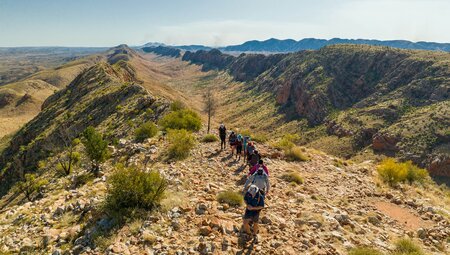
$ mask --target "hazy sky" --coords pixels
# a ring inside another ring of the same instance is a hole
[[[221,0],[164,0],[160,1],[144,0],[0,0],[0,46],[111,46],[123,43],[131,45],[139,45],[149,42],[163,42],[169,44],[201,44],[215,46],[238,44],[251,39],[265,40],[272,37],[283,39],[290,38],[298,40],[307,37],[323,38],[328,39],[335,37],[345,38],[386,39],[405,39],[415,41],[427,41],[450,42],[450,0]]]

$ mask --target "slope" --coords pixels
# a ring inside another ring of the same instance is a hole
[[[229,73],[235,81],[245,81],[242,86],[225,86],[220,89],[227,101],[241,110],[228,112],[227,122],[236,123],[245,111],[245,119],[256,119],[254,125],[258,131],[269,131],[274,136],[287,132],[300,132],[304,134],[302,144],[309,144],[333,154],[349,158],[365,151],[369,147],[377,153],[396,156],[403,159],[407,159],[433,170],[435,175],[450,175],[446,149],[448,144],[450,71],[448,54],[435,52],[398,50],[393,48],[357,45],[327,46],[317,51],[304,51],[290,54],[265,56],[263,55],[241,54],[238,58],[224,54],[217,50],[208,51],[186,52],[182,59],[189,62],[202,65],[202,70],[223,70]],[[266,110],[253,114],[252,106],[257,102]],[[413,119],[421,118],[422,125],[413,125]],[[407,136],[407,125],[415,138]],[[431,162],[437,162],[435,168],[431,167]],[[280,113],[285,116],[280,119]]]
[[[102,58],[98,55],[93,55],[67,63],[53,69],[49,69],[38,72],[20,81],[4,85],[0,87],[0,137],[11,135],[16,131],[24,124],[30,120],[40,112],[41,106],[45,99],[56,91],[66,86],[82,71],[97,62]]]
[[[140,86],[133,67],[127,61],[138,56],[127,47],[120,46],[108,52],[106,62],[100,62],[82,72],[65,88],[56,92],[45,100],[42,104],[42,111],[15,134],[0,156],[0,179],[2,183],[0,193],[4,194],[10,187],[26,173],[36,171],[39,161],[61,150],[64,144],[64,138],[60,138],[62,133],[66,133],[70,137],[76,137],[89,126],[100,126],[105,129],[114,129],[116,133],[112,133],[109,138],[114,138],[119,131],[124,132],[128,123],[121,118],[127,117],[136,121],[142,118],[155,118],[164,108],[164,104],[160,102],[161,108],[153,109],[154,115],[145,115],[144,109],[152,105],[156,99],[149,95],[144,88]],[[129,111],[131,114],[121,114]]]

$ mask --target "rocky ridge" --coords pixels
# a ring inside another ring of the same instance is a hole
[[[450,225],[448,217],[441,216],[445,210],[424,197],[414,196],[406,185],[402,190],[379,189],[374,181],[372,162],[336,166],[336,158],[310,150],[305,151],[313,160],[301,163],[290,163],[271,155],[280,155],[268,147],[259,145],[271,172],[272,188],[267,202],[268,208],[262,212],[260,242],[255,244],[243,242],[240,236],[243,208],[218,203],[215,195],[224,190],[241,190],[247,168],[232,158],[227,151],[221,151],[211,146],[198,145],[187,160],[168,164],[157,160],[165,145],[151,139],[139,145],[122,138],[118,145],[112,148],[114,158],[125,158],[127,165],[144,165],[144,161],[150,160],[151,166],[146,170],[157,169],[170,180],[170,195],[163,203],[163,209],[150,213],[143,218],[120,227],[107,237],[107,243],[100,243],[96,233],[102,229],[107,231],[113,224],[108,216],[99,216],[98,212],[104,198],[107,179],[112,170],[109,162],[104,167],[103,175],[80,187],[68,186],[83,170],[69,177],[56,180],[41,200],[12,206],[0,213],[1,232],[0,249],[13,252],[32,250],[55,254],[238,254],[242,253],[275,254],[346,254],[347,249],[356,246],[366,245],[387,251],[392,249],[392,243],[396,238],[409,236],[421,243],[430,254],[441,254],[449,251],[448,242]],[[283,174],[293,171],[301,174],[304,179],[304,184],[296,185],[284,181]],[[403,212],[401,215],[389,215],[392,210]],[[387,212],[382,206],[390,206]]]

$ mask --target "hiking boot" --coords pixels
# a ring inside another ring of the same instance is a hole
[[[259,243],[259,239],[260,239],[258,235],[259,234],[254,234],[253,237],[253,242],[254,244],[258,244]]]

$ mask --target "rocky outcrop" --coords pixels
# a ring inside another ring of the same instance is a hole
[[[209,51],[200,50],[195,52],[191,52],[189,51],[185,52],[182,58],[183,61],[188,61],[194,64],[202,65],[202,71],[217,70],[225,70],[228,65],[234,60],[233,56],[221,53],[219,50],[214,49]]]
[[[158,55],[164,56],[173,57],[177,58],[181,56],[181,50],[176,48],[171,47],[160,46],[156,47],[145,47],[141,49],[145,52],[149,52],[154,53]]]
[[[381,133],[379,132],[374,135],[372,139],[372,148],[376,151],[388,151],[395,152],[399,150],[397,146],[398,141],[399,143],[399,138],[391,134],[387,134]]]
[[[285,55],[281,54],[268,55],[258,54],[242,54],[232,62],[227,69],[232,76],[238,81],[250,81],[254,79],[275,65],[285,57]]]
[[[428,159],[428,169],[430,173],[430,175],[435,176],[437,176],[450,177],[450,156],[447,154],[439,154],[437,155],[431,155]]]

